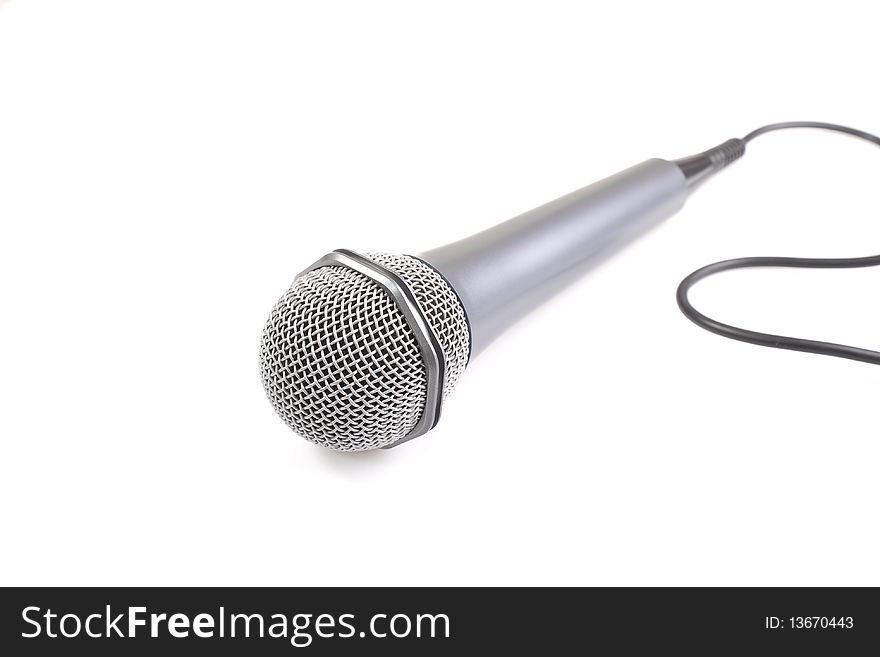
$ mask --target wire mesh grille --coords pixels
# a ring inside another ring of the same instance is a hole
[[[336,450],[351,451],[374,449],[388,445],[407,435],[420,419],[426,397],[427,376],[416,338],[392,297],[367,276],[341,266],[325,266],[298,277],[272,310],[263,332],[259,357],[264,388],[276,411],[289,426],[308,440]],[[441,276],[426,264],[409,256],[368,254],[371,259],[397,274],[410,287],[444,350],[447,369],[442,398],[449,396],[466,365],[469,346],[469,330],[459,299]]]
[[[395,273],[405,282],[416,298],[443,349],[446,361],[446,370],[443,397],[444,401],[456,386],[468,362],[470,346],[469,326],[462,306],[459,299],[450,286],[433,268],[417,258],[406,256],[377,253],[367,253],[367,257]]]

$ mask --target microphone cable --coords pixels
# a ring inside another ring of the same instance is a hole
[[[677,288],[677,300],[679,308],[685,316],[701,328],[727,338],[766,347],[799,351],[860,361],[880,365],[880,351],[839,344],[759,332],[737,327],[720,322],[697,311],[688,298],[689,291],[696,283],[710,276],[729,270],[760,267],[774,267],[828,269],[861,268],[880,266],[880,255],[863,257],[843,258],[757,257],[735,258],[714,263],[698,269],[686,277]],[[741,139],[746,144],[761,135],[778,130],[797,128],[813,128],[838,132],[862,139],[880,146],[880,137],[857,129],[835,124],[819,122],[798,121],[769,124],[752,131]]]

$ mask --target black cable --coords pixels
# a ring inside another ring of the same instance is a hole
[[[780,130],[798,128],[806,128],[821,129],[843,133],[880,145],[880,137],[860,130],[849,127],[836,124],[820,122],[800,121],[795,122],[785,122],[766,125],[754,130],[741,139],[747,143],[759,136],[769,132]]]
[[[688,293],[693,285],[704,278],[728,270],[756,267],[828,268],[855,268],[880,266],[880,255],[859,258],[832,258],[828,259],[783,257],[752,257],[727,260],[708,265],[695,271],[683,280],[677,289],[677,299],[679,307],[686,317],[702,328],[727,338],[767,347],[800,351],[856,360],[880,365],[880,352],[851,346],[753,331],[725,324],[704,315],[695,309],[689,300]],[[880,137],[845,126],[818,122],[789,122],[766,125],[753,131],[743,138],[744,143],[768,132],[793,128],[817,128],[841,132],[880,145]]]

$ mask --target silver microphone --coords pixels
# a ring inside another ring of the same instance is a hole
[[[465,239],[417,255],[361,254],[342,249],[329,253],[298,275],[273,309],[262,333],[260,363],[263,386],[278,415],[295,431],[312,442],[343,452],[393,447],[427,432],[436,425],[442,408],[470,360],[510,324],[590,266],[679,210],[697,185],[744,154],[745,141],[733,139],[703,153],[674,161],[651,159]]]

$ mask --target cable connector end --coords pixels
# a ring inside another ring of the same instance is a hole
[[[672,161],[681,169],[685,177],[689,188],[693,189],[710,177],[740,158],[745,154],[746,142],[741,138],[730,139],[715,147],[701,153]]]

